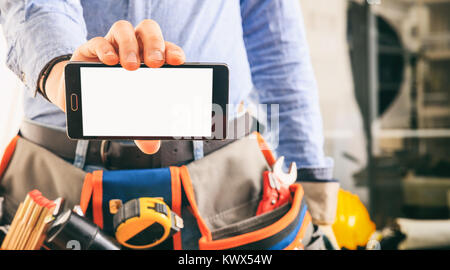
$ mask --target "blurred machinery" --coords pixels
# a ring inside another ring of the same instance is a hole
[[[368,186],[370,191],[370,213],[378,228],[382,227],[399,217],[422,219],[450,219],[450,213],[450,124],[450,55],[450,0],[383,0],[377,4],[370,4],[366,1],[350,1],[348,11],[348,36],[356,96],[364,119],[368,145],[368,167],[355,175],[357,185]]]

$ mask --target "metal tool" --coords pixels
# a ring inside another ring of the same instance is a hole
[[[291,163],[289,167],[289,172],[285,173],[283,169],[284,161],[284,156],[280,156],[273,165],[271,171],[265,171],[263,174],[263,198],[260,203],[258,207],[256,215],[260,215],[267,212],[271,211],[287,203],[291,198],[291,194],[289,190],[289,186],[296,182],[297,176],[297,168],[295,162]]]
[[[281,156],[281,157],[277,159],[275,163],[273,164],[272,169],[273,174],[280,180],[282,184],[284,184],[288,186],[292,185],[297,179],[297,167],[295,162],[292,162],[289,167],[288,172],[289,173],[285,173],[283,170],[284,162],[284,156]]]

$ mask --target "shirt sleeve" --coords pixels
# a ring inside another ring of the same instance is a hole
[[[319,224],[328,224],[334,221],[336,206],[338,182],[332,178],[333,159],[325,157],[323,147],[324,141],[317,87],[307,45],[300,7],[297,0],[241,0],[241,13],[244,37],[249,63],[251,68],[253,84],[257,91],[260,103],[267,104],[279,104],[279,135],[277,153],[286,157],[287,162],[296,162],[298,167],[298,180],[304,182],[305,195],[314,221]],[[268,113],[269,123],[272,122],[270,110]]]
[[[10,0],[8,1],[0,1],[0,18],[7,45],[7,51],[6,62],[8,66],[22,81],[29,91],[35,91],[38,81],[39,74],[46,64],[56,57],[67,54],[71,54],[82,44],[86,41],[87,32],[83,16],[83,11],[81,5],[78,0]]]

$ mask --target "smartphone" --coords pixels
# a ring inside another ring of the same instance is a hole
[[[227,119],[227,107],[229,91],[229,71],[226,64],[218,63],[188,63],[178,66],[165,65],[160,68],[150,68],[143,64],[138,70],[132,71],[126,70],[119,65],[115,66],[110,66],[100,63],[78,62],[69,62],[65,68],[66,100],[67,132],[69,138],[101,140],[108,139],[135,139],[190,140],[194,139],[203,140],[223,139],[226,135]]]

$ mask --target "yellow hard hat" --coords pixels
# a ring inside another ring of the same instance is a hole
[[[368,211],[360,200],[358,196],[342,189],[340,189],[338,195],[336,219],[332,227],[338,244],[340,248],[343,248],[355,250],[359,246],[366,246],[371,236],[375,231],[375,225],[371,220]]]

